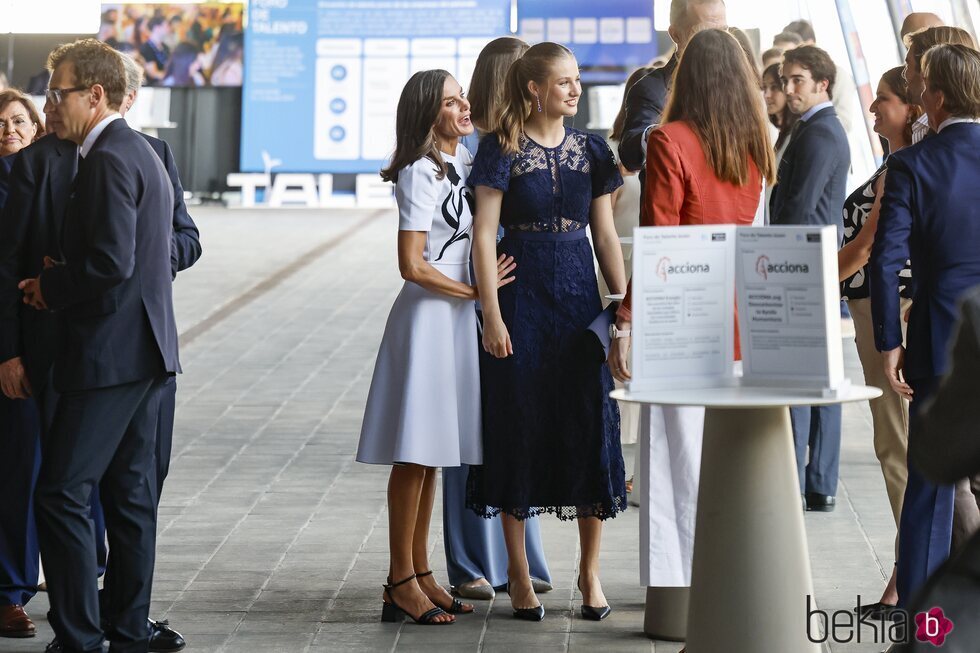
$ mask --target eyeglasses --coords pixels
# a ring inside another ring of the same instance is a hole
[[[78,86],[70,88],[50,88],[45,91],[46,100],[53,105],[59,105],[67,94],[79,91],[88,90],[89,86]]]

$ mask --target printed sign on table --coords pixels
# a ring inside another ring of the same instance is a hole
[[[810,388],[832,394],[847,386],[848,382],[844,375],[837,276],[837,232],[834,226],[816,227],[778,227],[742,228],[737,232],[737,295],[745,385]]]
[[[647,227],[634,229],[632,292],[633,332],[632,379],[628,388],[633,392],[651,389],[716,387],[733,384],[734,324],[735,227],[728,225],[698,227]]]

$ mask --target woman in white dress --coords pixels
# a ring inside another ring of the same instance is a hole
[[[429,70],[414,74],[401,93],[396,116],[396,148],[390,166],[381,172],[384,180],[394,182],[399,214],[398,259],[400,273],[406,281],[391,310],[379,351],[364,416],[357,456],[360,463],[392,465],[388,489],[390,568],[384,591],[382,620],[399,621],[406,614],[418,623],[432,625],[453,624],[456,614],[473,612],[473,607],[455,600],[434,579],[428,563],[428,533],[436,484],[436,468],[482,463],[481,422],[477,329],[474,302],[478,295],[469,274],[473,197],[465,182],[473,158],[458,139],[472,132],[469,105],[458,82],[444,70]],[[513,261],[498,260],[498,284],[512,282]]]

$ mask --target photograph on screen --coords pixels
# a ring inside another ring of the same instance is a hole
[[[168,4],[126,3],[122,4],[103,4],[98,38],[118,50],[134,56],[144,68],[146,85],[174,87],[242,86],[244,60],[243,3]]]

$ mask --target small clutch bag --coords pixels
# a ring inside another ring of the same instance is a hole
[[[607,360],[611,341],[610,334],[610,326],[615,323],[616,317],[616,312],[619,307],[619,302],[613,302],[594,319],[587,328],[586,335],[587,339],[593,343],[592,350],[592,357],[598,360],[599,363],[603,363]]]

